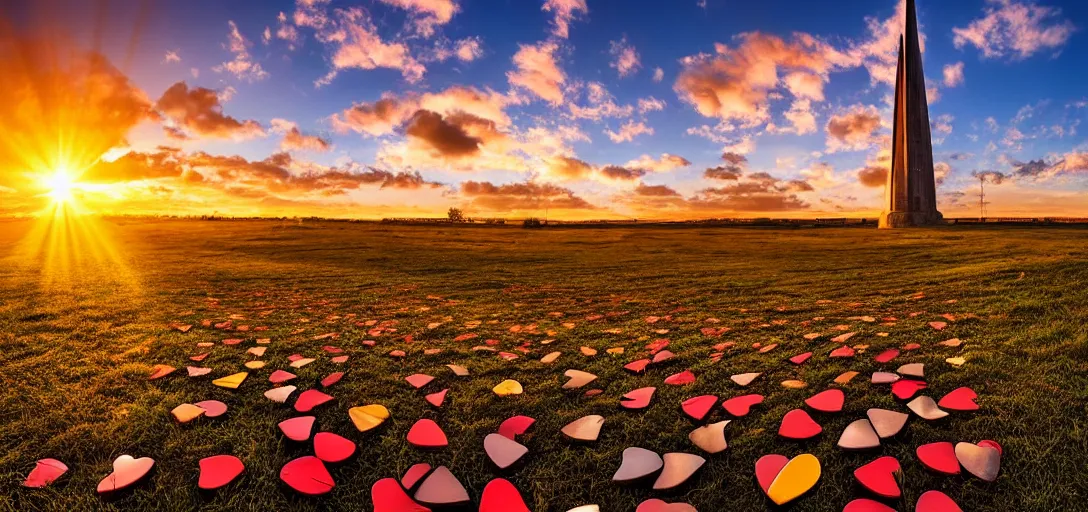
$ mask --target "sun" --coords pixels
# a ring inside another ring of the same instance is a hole
[[[59,204],[70,203],[73,199],[73,193],[76,187],[76,180],[74,175],[67,169],[63,167],[58,167],[49,175],[42,180],[43,185],[50,191],[46,195],[51,198],[54,203]]]

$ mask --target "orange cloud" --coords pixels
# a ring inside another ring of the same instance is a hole
[[[562,87],[566,81],[566,74],[558,66],[555,55],[559,48],[558,43],[548,41],[538,43],[534,45],[520,45],[512,60],[516,69],[507,73],[507,77],[511,86],[527,90],[556,107],[564,102],[564,96]]]
[[[493,211],[517,211],[550,209],[567,210],[598,210],[596,206],[579,197],[569,189],[550,184],[543,184],[531,182],[497,185],[488,182],[466,181],[460,186],[460,195],[468,199],[472,207]]]
[[[542,8],[543,11],[554,13],[553,28],[552,34],[560,38],[566,39],[569,35],[569,25],[579,11],[584,14],[588,13],[588,8],[585,0],[546,0]]]
[[[189,89],[186,83],[182,81],[176,83],[166,90],[155,105],[155,109],[177,125],[169,127],[177,133],[184,135],[194,134],[198,136],[242,140],[266,135],[264,128],[258,122],[250,120],[241,121],[223,114],[219,97],[216,91],[200,87]]]
[[[881,126],[881,116],[874,106],[864,106],[859,104],[831,117],[827,125],[827,146],[829,152],[844,151],[856,151],[868,149],[879,141],[877,136]]]

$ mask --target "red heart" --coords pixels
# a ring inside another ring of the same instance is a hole
[[[939,400],[938,406],[943,409],[958,411],[974,411],[980,408],[973,400],[979,396],[974,391],[966,387],[962,387],[952,391]]]
[[[373,485],[371,490],[373,508],[374,512],[430,512],[430,509],[418,504],[408,496],[394,478],[386,478],[378,481]]]
[[[932,490],[922,494],[916,505],[915,512],[962,512],[962,510],[950,497],[939,491]]]
[[[874,360],[878,363],[887,363],[891,361],[896,358],[900,354],[899,350],[892,348],[893,349],[888,349],[883,352],[875,357]]]
[[[895,509],[876,501],[868,499],[855,499],[849,503],[844,507],[843,512],[896,512],[896,509]]]
[[[419,463],[410,467],[405,473],[401,479],[401,484],[405,489],[412,490],[431,470],[431,466],[426,463]]]
[[[901,400],[909,400],[919,391],[927,388],[927,384],[923,381],[904,379],[893,382],[891,388],[892,392],[895,397]]]
[[[435,407],[440,407],[443,405],[444,401],[449,389],[444,389],[435,393],[429,394],[425,396],[426,401]]]
[[[807,352],[802,354],[797,355],[789,359],[790,362],[796,365],[802,364],[812,357],[813,353],[811,352]]]
[[[856,469],[854,475],[858,482],[867,489],[877,495],[886,498],[898,498],[902,495],[898,482],[901,467],[897,459],[886,455]]]
[[[779,435],[788,439],[800,440],[809,439],[822,433],[822,427],[811,418],[808,413],[801,409],[796,409],[788,412],[784,417],[780,426]]]
[[[847,358],[854,357],[855,353],[855,350],[848,346],[843,346],[833,350],[830,354],[830,358]]]
[[[55,459],[48,458],[37,461],[34,469],[32,470],[23,484],[24,487],[39,488],[47,486],[62,476],[68,471],[68,467],[60,461]]]
[[[339,382],[344,375],[344,372],[334,372],[329,375],[320,381],[321,387],[327,388]]]
[[[289,439],[300,442],[305,441],[309,439],[316,419],[314,416],[303,416],[285,420],[279,423],[278,426],[285,436]]]
[[[621,400],[620,405],[625,408],[630,409],[642,409],[648,407],[656,390],[654,387],[647,387],[634,390],[624,395]]]
[[[684,371],[670,376],[665,379],[665,384],[674,385],[685,385],[694,383],[696,379],[695,375],[689,370]]]
[[[275,370],[269,377],[269,382],[275,384],[279,384],[296,378],[296,375],[282,370]]]
[[[921,348],[921,345],[917,343],[908,343],[901,348],[906,351],[912,351]]]
[[[350,440],[336,434],[328,432],[319,432],[314,437],[314,449],[315,455],[324,462],[335,463],[341,462],[348,459],[356,452],[356,444]]]
[[[955,454],[954,445],[949,442],[939,442],[923,445],[918,447],[916,453],[921,463],[927,468],[936,472],[948,475],[956,475],[960,473],[960,466],[957,458]]]
[[[642,373],[650,363],[652,361],[649,359],[640,359],[627,364],[623,368],[634,373]]]
[[[813,396],[805,400],[806,405],[819,412],[832,413],[842,412],[845,400],[845,395],[843,391],[838,389],[828,389]]]
[[[519,492],[510,482],[504,479],[499,478],[493,480],[486,485],[482,494],[479,512],[530,512]]]
[[[303,494],[310,495],[321,495],[329,492],[335,487],[335,482],[322,461],[315,456],[304,456],[288,462],[281,470],[280,479],[291,488]]]
[[[310,389],[303,392],[296,401],[294,406],[296,411],[304,413],[310,411],[315,407],[333,400],[333,397],[315,389]]]
[[[524,433],[535,423],[535,419],[525,416],[518,415],[507,419],[498,427],[498,433],[512,440],[516,439],[516,436]]]
[[[200,459],[199,464],[200,472],[198,482],[198,488],[206,490],[213,490],[226,486],[236,479],[244,471],[244,466],[241,460],[234,456],[230,455],[218,455]]]
[[[427,419],[419,419],[411,428],[407,435],[407,441],[414,446],[425,448],[438,448],[448,446],[448,441],[446,436],[442,430],[433,420]]]
[[[723,402],[722,406],[729,414],[735,417],[741,417],[745,416],[749,413],[752,406],[762,403],[764,396],[757,394],[751,394],[732,398]]]
[[[983,440],[978,442],[978,446],[988,447],[996,449],[998,451],[999,455],[1003,454],[1003,450],[1001,446],[995,441],[991,440]]]
[[[136,459],[128,455],[120,455],[113,463],[113,472],[98,483],[97,492],[101,494],[122,490],[138,482],[150,472],[156,463],[153,459],[146,457]]]
[[[773,454],[771,455],[766,455],[757,460],[755,467],[755,471],[758,483],[766,494],[769,490],[770,486],[781,471],[789,461],[788,457],[781,455]]]
[[[703,395],[685,400],[682,404],[682,408],[685,414],[697,421],[703,420],[707,415],[713,406],[717,403],[718,397],[713,395]]]

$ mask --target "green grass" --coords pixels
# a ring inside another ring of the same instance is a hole
[[[821,484],[791,509],[836,511],[862,493],[853,482],[852,470],[882,454],[897,456],[906,470],[901,510],[911,510],[921,492],[939,488],[969,510],[1073,510],[1088,497],[1088,327],[1088,231],[1074,228],[956,228],[887,232],[865,229],[778,230],[691,228],[556,229],[397,227],[374,224],[105,220],[101,236],[115,248],[112,259],[83,239],[80,258],[21,242],[31,228],[27,221],[0,224],[0,510],[370,510],[369,486],[420,461],[450,466],[476,500],[489,480],[503,475],[517,485],[534,511],[560,511],[594,502],[607,511],[629,511],[649,496],[689,502],[703,512],[771,509],[753,479],[753,462],[762,455],[814,453],[824,465]],[[295,411],[264,399],[268,374],[296,352],[321,358],[296,372],[303,390],[338,368],[319,349],[329,343],[350,353],[347,376],[329,392],[338,400],[318,409],[319,426],[358,441],[360,457],[332,471],[338,487],[323,499],[302,499],[279,484],[278,468],[307,449],[288,445],[274,426]],[[729,450],[710,459],[694,481],[677,493],[663,495],[610,483],[624,447],[699,453],[686,438],[695,425],[679,412],[680,400],[703,393],[729,397],[742,393],[727,377],[749,371],[767,372],[749,390],[768,396],[761,409],[727,427]],[[904,434],[872,453],[844,453],[833,446],[843,428],[873,406],[906,411],[885,389],[869,385],[866,374],[908,362],[925,362],[932,397],[966,385],[979,392],[982,411],[931,424],[912,418]],[[233,313],[270,329],[234,347],[217,345],[205,363],[216,377],[240,371],[255,337],[272,337],[266,366],[233,392],[183,374],[198,341],[217,341],[233,335],[199,326],[201,319],[223,320]],[[927,442],[997,440],[1006,449],[998,482],[930,475],[918,463],[913,449]],[[848,402],[843,414],[815,416],[826,431],[816,442],[798,444],[776,438],[780,417],[850,368],[863,374],[845,387]],[[536,417],[528,464],[511,474],[496,473],[483,451],[482,438],[515,413]],[[93,491],[115,457],[126,453],[158,460],[153,478],[122,498],[104,502]],[[198,459],[220,453],[236,454],[248,465],[243,480],[228,491],[205,496],[196,489]],[[850,343],[872,345],[854,360],[829,360],[830,341],[806,342],[801,335],[847,322],[859,333]],[[669,338],[678,360],[640,376],[628,375],[620,366],[644,355],[643,345],[659,337]],[[435,418],[451,439],[448,449],[428,453],[411,448],[403,438],[419,417]],[[18,487],[36,458],[60,458],[73,469],[65,479],[43,491]],[[601,440],[593,446],[570,445],[558,432],[565,423],[593,412],[607,417]],[[176,404],[219,399],[231,406],[225,418],[181,426],[168,413]],[[345,411],[367,403],[385,404],[393,420],[377,433],[358,434]],[[568,367],[596,373],[604,394],[591,399],[559,390]],[[402,378],[418,371],[438,377],[427,391],[451,388],[446,407],[434,411]],[[654,405],[644,412],[621,411],[617,397],[641,386],[659,386]],[[509,363],[470,348],[490,337],[505,351],[531,340],[531,353]],[[358,343],[368,337],[355,320],[397,320],[397,333],[380,337],[373,350]],[[925,347],[884,366],[872,362],[873,354],[912,341]],[[489,389],[508,377],[522,382],[526,394],[499,399]],[[550,346],[537,343],[550,336],[513,334],[508,328],[532,323],[557,332]],[[690,368],[699,376],[694,386],[663,386],[663,377]],[[734,329],[718,341],[698,332],[712,316]],[[937,333],[925,325],[943,314],[976,314]],[[156,362],[177,366],[181,372],[159,382],[145,380]],[[719,364],[709,361],[710,346],[720,341],[738,342]],[[477,341],[454,343],[469,320],[482,320]],[[892,327],[845,320],[859,314],[901,319]],[[469,366],[473,376],[459,381],[443,366],[446,362]],[[812,349],[817,355],[798,368],[785,359]],[[778,385],[786,379],[802,379],[810,388],[792,391]],[[961,350],[934,346],[953,336],[967,341]],[[198,324],[188,335],[167,328],[172,321]],[[643,318],[688,309],[651,327]],[[553,349],[565,352],[553,366],[537,361]],[[781,344],[767,355],[749,348],[754,342]],[[958,370],[943,361],[954,354],[969,360]],[[310,340],[325,331],[341,333],[336,342]],[[409,351],[404,362],[384,356],[393,348]],[[577,353],[582,344],[602,351],[592,359]],[[588,323],[587,314],[627,313]],[[606,355],[604,348],[625,346],[623,356]],[[424,356],[424,348],[443,348],[439,355]]]

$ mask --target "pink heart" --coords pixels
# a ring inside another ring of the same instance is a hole
[[[303,416],[285,420],[279,423],[278,426],[285,436],[289,439],[299,442],[309,440],[316,418],[313,416]]]
[[[684,371],[670,376],[665,379],[665,384],[674,385],[686,385],[694,383],[696,379],[695,375],[689,369]]]
[[[807,352],[802,354],[797,355],[789,359],[790,362],[796,365],[802,364],[812,357],[813,353],[811,352]]]
[[[431,470],[431,466],[426,463],[419,463],[410,467],[401,478],[401,484],[405,489],[410,490],[414,488]]]
[[[960,473],[960,466],[955,454],[954,445],[949,442],[938,442],[920,446],[916,449],[916,453],[921,463],[927,468],[936,472],[948,475],[956,475]]]
[[[304,456],[288,462],[281,470],[280,479],[291,488],[303,494],[310,495],[320,495],[330,492],[335,486],[335,482],[322,461],[315,456]]]
[[[378,481],[372,486],[371,496],[374,512],[429,512],[431,510],[417,503],[409,497],[395,479],[391,478],[386,478]]]
[[[296,375],[282,370],[275,370],[269,377],[268,381],[274,384],[279,384],[296,378]]]
[[[441,407],[443,404],[449,389],[444,389],[438,392],[426,395],[425,398],[426,401],[435,407]]]
[[[932,490],[922,494],[916,505],[915,512],[962,512],[962,510],[950,497],[939,491]]]
[[[208,400],[195,403],[195,405],[205,410],[204,416],[208,418],[213,418],[218,417],[226,413],[228,409],[226,405],[222,402],[214,400]]]
[[[648,407],[656,390],[654,387],[647,387],[634,390],[624,395],[621,400],[620,405],[625,408],[630,409],[642,409]]]
[[[423,374],[414,374],[404,378],[409,384],[418,389],[423,387],[435,379],[431,376]]]
[[[344,372],[333,372],[320,381],[321,387],[327,388],[339,382],[344,375]]]
[[[795,409],[787,413],[784,417],[780,426],[779,435],[788,439],[800,440],[809,439],[822,433],[822,427],[814,421],[808,413],[801,409]]]
[[[296,401],[294,406],[296,411],[304,413],[312,410],[313,408],[333,400],[333,397],[315,389],[310,389],[303,392]]]
[[[32,470],[23,484],[24,487],[37,488],[41,488],[46,486],[57,480],[67,472],[69,468],[63,463],[57,459],[45,458],[37,461],[34,469]]]
[[[206,490],[213,490],[226,486],[236,479],[244,471],[244,465],[241,460],[234,456],[230,455],[218,455],[200,459],[199,464],[200,471],[198,482],[198,488]]]
[[[514,440],[516,436],[524,433],[535,423],[535,419],[525,416],[518,415],[507,419],[498,427],[498,433],[510,439]]]
[[[485,486],[481,500],[479,512],[530,512],[519,492],[509,481],[499,478],[491,481]]]
[[[755,467],[757,481],[764,493],[768,493],[770,486],[774,480],[789,461],[789,458],[781,455],[773,454],[766,455],[757,460]]]
[[[838,389],[829,389],[815,395],[805,400],[806,405],[819,412],[832,413],[841,412],[845,401],[845,395],[843,391]]]
[[[128,455],[122,455],[113,462],[113,472],[98,483],[97,492],[101,494],[122,490],[138,482],[150,472],[156,463],[153,459],[146,457],[135,459]]]
[[[733,398],[723,402],[722,406],[729,414],[735,417],[742,417],[748,415],[752,406],[762,403],[764,399],[763,395],[755,394],[751,394]]]
[[[411,428],[407,435],[407,441],[411,444],[417,447],[428,448],[438,448],[448,446],[448,441],[446,436],[442,430],[433,420],[427,419],[419,419]]]
[[[667,503],[658,499],[650,499],[639,504],[635,512],[697,512],[694,507],[685,503]]]
[[[938,407],[949,410],[958,411],[975,411],[980,408],[973,400],[979,396],[971,389],[966,387],[962,387],[952,391],[939,400]]]
[[[687,399],[681,404],[683,412],[696,421],[700,421],[704,419],[717,402],[718,397],[713,395],[704,395]]]
[[[336,434],[328,432],[319,432],[314,437],[314,450],[315,456],[325,462],[334,463],[338,463],[348,459],[356,452],[356,444],[350,440]]]
[[[897,459],[886,455],[856,469],[854,475],[858,482],[864,487],[875,494],[885,498],[900,498],[901,492],[898,481],[901,473],[901,467]]]

